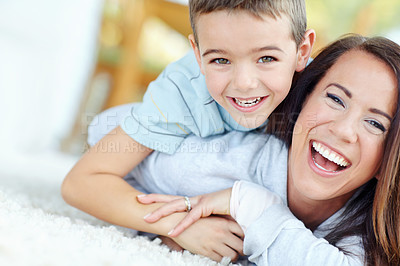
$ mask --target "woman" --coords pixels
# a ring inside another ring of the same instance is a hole
[[[289,148],[286,191],[279,191],[273,186],[268,188],[282,197],[283,203],[277,203],[276,198],[272,192],[255,188],[251,184],[240,182],[235,184],[233,193],[231,189],[183,200],[179,197],[156,195],[142,196],[139,200],[143,203],[173,201],[146,217],[147,222],[153,222],[175,211],[193,210],[169,235],[174,237],[196,220],[211,214],[231,214],[234,206],[234,216],[245,231],[244,251],[256,264],[287,265],[299,264],[304,265],[400,265],[400,211],[400,179],[400,110],[399,106],[400,70],[400,47],[385,38],[365,38],[358,36],[348,36],[334,43],[321,52],[299,78],[296,85],[287,98],[275,113],[276,116],[285,114],[286,123],[275,123],[273,119],[269,122],[270,131],[285,141]],[[255,192],[265,195],[263,202],[254,202]]]

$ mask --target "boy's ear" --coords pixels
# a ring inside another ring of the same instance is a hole
[[[300,45],[298,49],[298,57],[296,71],[299,72],[303,70],[304,70],[311,55],[312,49],[315,42],[316,36],[316,34],[314,30],[310,29],[305,32],[303,41]]]
[[[196,42],[193,34],[190,34],[188,38],[189,38],[190,44],[193,50],[198,64],[202,73],[203,74],[204,74],[203,71],[201,61],[201,57],[199,48]]]

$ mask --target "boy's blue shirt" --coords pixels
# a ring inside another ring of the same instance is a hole
[[[136,141],[154,150],[170,154],[173,154],[180,145],[184,138],[192,134],[202,137],[206,137],[234,130],[243,131],[249,131],[253,129],[244,127],[237,123],[224,108],[219,105],[210,95],[207,88],[204,75],[202,74],[198,65],[193,51],[190,51],[182,58],[168,65],[155,81],[150,84],[143,98],[143,102],[139,103],[133,105],[129,114],[122,120],[120,125],[122,129]]]

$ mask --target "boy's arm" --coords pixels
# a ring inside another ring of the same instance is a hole
[[[122,131],[121,128],[117,127],[87,151],[71,170],[66,177],[62,185],[62,193],[63,197],[67,203],[100,219],[122,226],[155,233],[162,233],[157,231],[157,227],[151,228],[136,222],[144,216],[143,208],[138,208],[139,205],[136,200],[136,196],[142,193],[129,185],[123,178],[146,157],[151,153],[150,149],[136,142]]]
[[[204,77],[201,73],[193,52],[189,53],[179,60],[168,65],[156,79],[150,83],[143,97],[142,102],[113,107],[94,117],[88,128],[88,143],[92,146],[109,132],[113,128],[118,124],[129,135],[139,143],[154,150],[169,154],[174,154],[185,138],[192,134],[202,137],[224,133],[226,126],[217,104],[208,92]]]
[[[136,199],[136,195],[143,194],[129,185],[123,178],[126,174],[150,154],[151,150],[137,143],[117,127],[90,149],[77,163],[68,174],[62,185],[62,194],[65,201],[73,206],[98,218],[114,224],[142,231],[163,235],[167,234],[185,214],[176,214],[154,224],[145,223],[143,216],[161,206],[161,204],[147,205],[139,204]],[[217,260],[223,256],[236,257],[237,251],[242,251],[242,241],[236,236],[240,234],[240,228],[235,222],[220,218],[201,221],[196,225],[197,229],[182,235],[175,239],[181,246],[195,253],[207,256]],[[222,247],[219,253],[215,251]],[[220,236],[216,238],[216,231]]]

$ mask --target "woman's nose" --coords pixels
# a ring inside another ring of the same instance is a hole
[[[358,121],[355,116],[354,116],[348,114],[337,117],[331,124],[330,123],[329,129],[332,133],[343,141],[347,143],[354,143],[358,140],[358,136],[357,129],[359,124]]]

